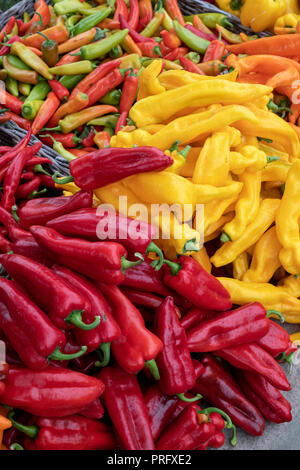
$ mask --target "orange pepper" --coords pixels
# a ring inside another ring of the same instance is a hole
[[[43,32],[49,39],[53,40],[59,44],[64,43],[69,37],[69,31],[63,24],[59,24],[55,26],[45,30]],[[41,50],[42,43],[46,40],[38,34],[34,34],[22,39],[22,43],[29,47],[34,47]]]

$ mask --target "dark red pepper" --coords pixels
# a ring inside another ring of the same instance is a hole
[[[70,93],[68,89],[66,87],[56,80],[49,80],[48,82],[50,86],[56,95],[58,99],[62,102],[66,100],[70,95]]]
[[[148,309],[155,310],[160,306],[164,299],[148,292],[144,292],[128,288],[126,288],[122,287],[121,290],[126,296],[135,306],[139,307],[143,307]]]
[[[118,367],[106,367],[100,372],[99,376],[105,385],[105,389],[102,398],[120,442],[123,450],[153,450],[155,449],[147,411],[143,396],[136,377],[134,374],[130,374]]]
[[[40,137],[42,141],[44,144],[50,146],[48,147],[53,147],[54,143],[53,139],[58,142],[63,144],[62,145],[66,148],[75,148],[83,141],[78,137],[77,137],[75,133],[64,134],[60,134],[52,133],[51,134],[41,135]]]
[[[96,134],[95,130],[92,128],[87,136],[88,137],[83,138],[81,144],[82,142],[82,146],[86,148],[89,147],[93,147],[94,145],[94,138]]]
[[[21,238],[15,241],[11,246],[11,250],[16,254],[22,255],[43,265],[50,267],[52,266],[53,262],[47,255],[40,247],[33,237],[32,238]]]
[[[33,195],[34,192],[38,192],[38,190],[41,184],[41,178],[37,176],[35,176],[32,180],[19,186],[15,194],[15,198],[18,200],[19,199],[25,199],[32,195]]]
[[[290,337],[286,330],[282,327],[273,321],[268,319],[269,324],[269,328],[267,332],[263,337],[256,341],[257,344],[271,355],[271,356],[276,357],[283,353],[287,351],[292,344]]]
[[[121,29],[127,29],[129,30],[129,34],[136,44],[137,43],[147,43],[151,42],[155,44],[157,44],[156,43],[155,39],[145,37],[135,31],[127,21],[123,14],[119,14],[119,18],[121,27]]]
[[[95,419],[99,420],[100,419],[104,416],[105,412],[104,408],[99,398],[96,399],[96,400],[89,405],[79,413],[82,416],[84,416],[91,419]]]
[[[181,324],[186,331],[197,326],[206,321],[215,318],[219,315],[220,315],[220,312],[214,312],[210,310],[204,310],[194,307],[192,307],[184,316],[181,320]]]
[[[0,238],[0,253],[6,253],[12,250],[12,245],[1,233]]]
[[[180,56],[179,59],[180,63],[185,70],[189,72],[197,74],[204,75],[204,74],[197,66],[194,62],[186,57],[182,56]]]
[[[137,74],[133,70],[126,73],[125,78],[124,84],[123,86],[121,99],[119,107],[120,117],[116,125],[115,134],[117,134],[126,124],[130,109],[132,107],[137,95],[139,83],[139,78]],[[130,0],[135,1],[137,0]]]

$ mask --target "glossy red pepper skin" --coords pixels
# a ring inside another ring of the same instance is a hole
[[[126,251],[120,244],[112,242],[90,242],[85,240],[74,238],[66,238],[50,228],[38,226],[32,226],[31,232],[38,243],[43,249],[47,250],[54,259],[56,263],[70,268],[92,279],[101,281],[116,285],[122,282],[124,275],[122,272],[122,258],[126,257]]]
[[[236,375],[238,382],[247,398],[257,407],[265,418],[269,421],[277,423],[289,422],[292,420],[292,416],[291,412],[292,408],[287,399],[281,394],[279,390],[272,385],[264,378],[258,374],[256,374],[246,371],[236,371]]]
[[[52,137],[58,142],[62,143],[65,148],[76,148],[80,140],[77,137],[75,133],[63,134],[50,133],[48,134],[52,136],[51,137],[45,136],[39,136],[39,137],[44,144],[50,147],[53,147],[54,141],[50,138]]]
[[[207,62],[215,60],[222,60],[220,59],[224,56],[225,48],[225,44],[221,41],[217,40],[213,40],[208,47],[204,56],[203,61],[203,62]]]
[[[102,212],[95,208],[88,208],[86,209],[76,210],[73,212],[53,219],[47,223],[47,227],[51,228],[65,236],[83,238],[92,241],[99,241],[102,233],[107,237],[106,240],[115,241],[123,245],[128,252],[133,255],[136,251],[144,255],[152,239],[154,239],[157,233],[156,227],[152,226],[145,222],[128,218],[117,213]],[[137,234],[141,234],[141,238],[136,239],[132,236],[131,231],[133,227]]]
[[[124,15],[120,14],[119,13],[119,17],[121,28],[122,29],[127,29],[129,30],[129,34],[134,41],[134,42],[138,44],[151,42],[155,44],[157,44],[154,38],[147,38],[136,32],[130,25]]]
[[[34,441],[26,437],[24,444],[26,450],[59,450],[113,450],[117,445],[110,426],[96,420],[77,415],[73,415],[65,418],[38,418],[33,423],[39,427],[38,436]]]
[[[273,321],[269,319],[269,328],[267,332],[263,337],[256,341],[257,344],[271,355],[271,356],[276,357],[281,354],[288,350],[291,344],[289,335],[285,329]]]
[[[25,137],[13,148],[7,149],[9,150],[2,152],[4,153],[1,158],[0,164],[0,168],[2,168],[7,165],[6,164],[11,162],[18,154],[20,151],[26,148],[31,138],[31,131],[29,131]]]
[[[195,405],[189,405],[169,427],[165,431],[156,444],[156,450],[197,450],[201,445],[212,437],[216,431],[215,425],[211,422],[199,422],[199,417],[204,417],[196,412],[201,410]]]
[[[26,183],[23,184],[19,186],[15,194],[15,198],[18,200],[27,199],[34,191],[38,191],[39,188],[41,184],[41,179],[39,176],[35,176],[35,177]]]
[[[139,18],[139,4],[138,0],[130,0],[130,9],[128,18],[128,22],[133,29],[136,30],[138,26]]]
[[[165,273],[163,278],[165,285],[172,289],[190,301],[196,307],[218,311],[224,311],[229,310],[232,306],[229,293],[224,288],[217,279],[210,274],[196,261],[194,259],[187,256],[181,256],[178,261],[179,270],[177,274],[173,274],[169,266],[166,267]]]
[[[100,283],[97,283],[97,285],[108,301],[112,309],[114,317],[122,332],[122,336],[111,345],[114,356],[121,367],[129,373],[134,374],[145,368],[145,361],[150,361],[156,358],[162,347],[160,339],[151,332],[145,328],[144,320],[140,313],[136,308],[118,288],[118,287]]]
[[[83,139],[82,140],[82,146],[85,147],[93,147],[94,145],[94,138],[96,134],[94,129],[92,128],[89,133],[88,136]]]
[[[237,368],[256,373],[261,375],[275,387],[281,390],[290,391],[291,387],[283,370],[273,357],[267,352],[255,343],[246,344],[220,350],[214,352],[215,355],[221,357]]]
[[[67,99],[70,95],[70,94],[69,90],[56,80],[49,80],[48,82],[50,86],[56,95],[58,99],[62,102]]]
[[[88,347],[89,352],[93,351],[103,343],[110,343],[121,337],[121,331],[118,325],[112,315],[111,309],[104,297],[101,293],[90,281],[66,268],[55,265],[53,267],[53,271],[75,290],[81,294],[90,304],[93,315],[100,316],[101,320],[99,326],[90,331],[86,331],[78,329],[74,330],[74,334],[79,344]]]
[[[96,317],[91,313],[91,305],[81,294],[77,292],[67,284],[56,274],[50,269],[32,260],[20,255],[13,254],[9,255],[1,255],[0,261],[9,275],[21,285],[28,292],[31,297],[49,316],[53,322],[58,328],[67,329],[74,328],[74,325],[67,322],[68,316],[74,311],[84,311],[83,318],[86,323],[92,323]]]
[[[86,417],[92,419],[96,419],[98,420],[104,417],[105,411],[103,406],[99,398],[97,398],[97,399],[85,408],[86,409],[81,410],[79,414]]]
[[[173,49],[164,56],[164,60],[165,59],[170,61],[179,60],[179,58],[183,56],[189,52],[188,48],[183,47],[180,47]]]
[[[143,396],[136,377],[134,374],[130,374],[118,367],[106,367],[100,372],[99,376],[105,386],[105,390],[103,394],[103,402],[108,412],[119,441],[123,450],[153,450],[155,449],[147,411]]]
[[[6,253],[12,250],[12,245],[9,240],[7,240],[1,233],[0,238],[0,253]]]
[[[110,72],[105,76],[99,80],[93,83],[93,84],[86,92],[89,98],[89,106],[91,106],[97,102],[102,98],[109,92],[113,90],[119,86],[123,82],[124,78],[119,69],[116,68]]]
[[[244,396],[238,385],[223,364],[220,363],[212,356],[206,353],[199,364],[199,377],[193,390],[193,392],[202,394],[205,399],[211,404],[221,409],[227,413],[234,423],[248,433],[254,436],[259,436],[263,434],[265,426],[265,421],[259,410]]]
[[[4,311],[6,317],[2,319],[6,324],[5,329],[7,338],[11,338],[11,342],[15,343],[17,332],[13,332],[14,322],[23,332],[23,342],[28,341],[28,346],[45,359],[54,352],[57,347],[64,346],[65,342],[65,337],[63,333],[54,326],[44,312],[43,312],[33,303],[31,299],[24,294],[14,282],[0,277],[0,286],[1,300],[8,310],[9,314]],[[31,360],[27,351],[25,349],[24,354],[24,359]],[[46,361],[39,361],[39,367],[43,363]],[[34,366],[34,359],[32,359],[31,365]],[[5,257],[14,255],[0,255]]]
[[[92,72],[83,79],[73,90],[71,94],[71,99],[75,97],[78,92],[86,93],[92,86],[98,82],[103,78],[108,75],[111,71],[117,68],[121,65],[121,61],[110,61],[101,64]]]
[[[14,242],[11,246],[11,250],[16,254],[21,255],[39,263],[46,266],[51,267],[53,262],[47,255],[40,247],[33,237],[31,238],[22,238]]]
[[[180,63],[185,70],[192,73],[204,75],[204,74],[197,66],[193,61],[183,56],[180,56],[179,59]]]
[[[77,413],[89,405],[103,393],[104,389],[104,384],[99,379],[66,369],[51,366],[43,371],[34,371],[24,368],[11,366],[5,381],[5,391],[1,398],[1,402],[8,406],[19,408],[27,412],[36,416],[53,417],[59,417],[68,416]]]
[[[71,196],[64,196],[52,198],[41,198],[30,200],[20,211],[20,226],[25,229],[29,229],[32,225],[46,225],[51,220],[80,209],[92,207],[93,197],[92,192],[81,191]]]
[[[159,171],[163,170],[173,164],[173,159],[164,154],[162,151],[153,147],[140,147],[136,148],[112,148],[102,149],[78,158],[69,163],[70,171],[76,185],[85,190],[93,190],[123,179],[132,175],[146,172]]]
[[[132,289],[126,288],[121,288],[121,290],[126,297],[136,306],[139,307],[143,307],[152,310],[156,310],[160,306],[164,299],[148,292],[144,292]]]
[[[175,395],[187,392],[194,387],[196,380],[196,374],[188,348],[186,335],[184,329],[181,325],[178,316],[178,311],[174,304],[174,299],[171,297],[167,297],[156,311],[154,321],[154,331],[163,343],[163,348],[156,358],[157,365],[160,373],[160,378],[159,385],[163,393],[170,395]]]
[[[191,329],[199,325],[208,320],[216,318],[220,313],[221,312],[216,312],[209,310],[200,309],[195,307],[192,307],[184,316],[181,320],[181,324],[186,331],[186,332]]]
[[[194,352],[208,352],[252,342],[260,339],[268,332],[269,326],[269,321],[266,317],[267,313],[264,307],[260,303],[255,302],[231,311],[223,313],[216,318],[205,321],[189,330],[187,336],[187,340],[189,351]]]
[[[126,126],[126,122],[129,112],[135,101],[137,95],[139,83],[139,78],[137,74],[133,72],[127,72],[125,77],[124,86],[123,84],[122,94],[119,107],[120,117],[116,126],[115,133],[117,133],[122,130],[122,126]]]
[[[153,9],[151,0],[140,0],[139,3],[139,13],[141,29],[140,30],[144,29],[152,19],[153,17]]]
[[[9,365],[6,363],[1,363],[0,366],[0,395],[4,392],[5,388],[5,383],[2,381],[5,380],[7,374],[9,369]]]

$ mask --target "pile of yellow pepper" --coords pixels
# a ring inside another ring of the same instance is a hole
[[[297,24],[300,19],[300,8],[297,0],[216,0],[216,4],[222,9],[240,18],[241,22],[244,26],[249,27],[256,32],[260,32],[266,30],[276,31],[277,28],[296,28]]]
[[[141,73],[138,100],[131,110],[130,116],[135,125],[127,127],[111,138],[111,147],[155,146],[172,155],[175,164],[163,172],[139,174],[95,191],[95,204],[111,204],[122,213],[119,196],[126,196],[129,210],[135,204],[144,204],[150,211],[151,204],[177,205],[182,208],[188,205],[181,221],[173,214],[171,228],[162,214],[158,214],[156,222],[160,228],[160,239],[158,243],[169,259],[175,259],[178,254],[184,253],[193,256],[210,272],[213,267],[222,268],[228,277],[219,277],[220,281],[230,293],[234,304],[242,305],[255,301],[261,302],[267,309],[281,311],[288,323],[300,323],[300,239],[299,228],[300,206],[300,145],[298,137],[291,125],[267,109],[268,101],[273,97],[272,88],[262,85],[237,83],[237,71],[215,77],[203,76],[183,71],[172,70],[161,72],[162,60],[156,60]],[[195,216],[198,203],[204,206],[204,243],[215,240],[216,251],[210,259],[204,245],[200,250],[200,235],[195,226]],[[67,194],[79,190],[70,183],[65,188]],[[129,216],[143,219],[143,214],[127,212]],[[189,151],[187,157],[180,152],[184,149]],[[168,240],[167,230],[172,234]],[[300,339],[296,334],[293,339]]]

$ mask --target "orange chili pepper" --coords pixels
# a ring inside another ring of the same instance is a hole
[[[79,48],[72,51],[73,52],[64,55],[59,61],[56,65],[56,66],[65,65],[78,62],[79,61],[81,61],[81,59],[80,55],[70,55],[72,54],[76,54],[81,51],[79,50],[82,48]]]
[[[63,24],[59,24],[51,28],[44,30],[43,33],[50,39],[60,44],[64,42],[69,39],[69,31]],[[38,34],[34,34],[22,39],[23,44],[30,47],[34,47],[41,50],[42,44],[46,39]]]
[[[74,37],[59,45],[58,50],[58,51],[60,55],[74,50],[90,43],[93,41],[97,32],[96,28],[93,28],[88,31],[78,35]]]
[[[23,23],[21,30],[20,32],[19,30],[20,35],[24,35],[27,33],[36,32],[31,29],[31,28],[37,25],[33,25],[42,21],[38,30],[40,30],[45,29],[48,25],[50,21],[50,11],[48,6],[45,0],[37,0],[34,6],[36,11],[36,12],[33,17],[29,22],[25,23]]]
[[[41,57],[43,57],[43,55],[42,51],[34,47],[27,47],[38,56]]]
[[[47,98],[43,104],[38,112],[37,116],[36,116],[32,125],[32,131],[33,135],[35,135],[41,131],[41,130],[46,124],[53,115],[57,109],[60,104],[59,100],[54,92],[50,92],[47,97]]]
[[[179,37],[177,35],[174,29],[172,29],[169,31],[164,30],[160,32],[160,34],[163,39],[165,46],[171,49],[174,49],[181,46],[181,41]]]
[[[281,56],[286,57],[290,57],[299,55],[300,43],[300,34],[295,34],[293,35],[281,35],[266,37],[254,40],[249,41],[244,43],[231,45],[227,46],[228,50],[236,54],[246,54],[250,55],[257,54],[264,54]]]
[[[136,43],[134,41],[129,34],[128,34],[122,42],[121,45],[127,54],[137,54],[142,57],[142,53],[140,49]]]
[[[171,17],[173,20],[177,20],[183,27],[186,24],[178,4],[177,0],[165,0],[165,8],[167,12]]]
[[[109,146],[110,144],[111,137],[109,133],[105,131],[103,131],[98,133],[97,133],[94,139],[95,144],[97,145],[99,149],[104,149],[104,148]]]
[[[74,98],[68,101],[57,109],[57,110],[48,123],[48,127],[56,127],[59,123],[59,121],[69,114],[72,114],[82,110],[83,109],[88,106],[89,100],[88,96],[84,93],[78,93]]]
[[[3,42],[5,34],[10,34],[12,31],[15,24],[16,20],[14,16],[12,16],[9,20],[8,22],[1,31],[0,34],[0,42]]]

